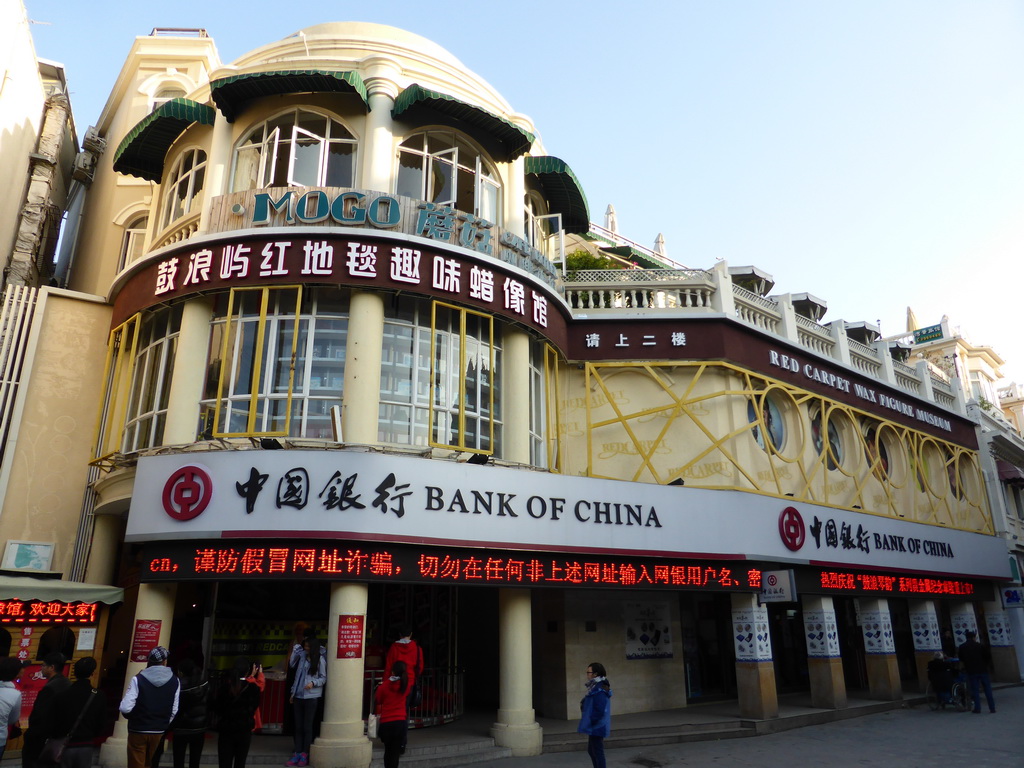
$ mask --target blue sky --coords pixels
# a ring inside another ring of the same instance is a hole
[[[991,344],[1007,362],[1006,374],[1024,384],[1024,347],[1018,327],[1024,266],[1024,3],[994,0],[744,0],[522,1],[517,4],[389,1],[353,4],[301,4],[250,0],[244,5],[180,0],[165,5],[111,0],[87,6],[76,0],[26,0],[39,55],[65,64],[80,135],[96,120],[134,37],[157,27],[204,27],[213,37],[223,61],[317,23],[349,20],[385,23],[415,32],[440,44],[500,91],[516,110],[533,118],[548,152],[568,162],[584,185],[594,222],[602,223],[606,205],[615,204],[621,233],[648,246],[663,232],[670,257],[688,266],[708,268],[720,258],[735,266],[753,264],[775,276],[777,292],[810,292],[828,302],[826,318],[879,323],[885,335],[903,332],[908,304],[923,324],[937,323],[944,313],[976,344]]]

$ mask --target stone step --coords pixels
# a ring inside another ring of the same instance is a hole
[[[495,746],[493,739],[481,738],[482,739],[445,745],[418,747],[409,746],[400,761],[403,768],[411,766],[418,768],[444,768],[448,766],[461,766],[507,758],[512,756],[511,748]],[[370,768],[383,768],[383,750],[376,742]]]
[[[606,749],[633,747],[645,747],[669,744],[752,737],[758,734],[754,728],[733,723],[713,723],[711,724],[639,728],[613,732],[611,736],[604,741]],[[543,743],[543,753],[586,751],[587,740],[584,734],[558,734],[545,737]]]

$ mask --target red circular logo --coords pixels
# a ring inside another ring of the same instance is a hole
[[[797,551],[802,547],[805,540],[805,527],[800,513],[794,507],[786,507],[780,515],[778,524],[780,536],[784,545],[791,551]]]
[[[195,518],[205,510],[211,501],[213,493],[213,482],[206,470],[196,466],[185,466],[175,471],[168,479],[163,489],[162,500],[164,509],[169,516],[178,521],[187,521]]]

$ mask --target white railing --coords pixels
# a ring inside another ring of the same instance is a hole
[[[880,359],[877,350],[853,339],[848,339],[848,343],[851,363],[853,367],[871,376],[876,378],[882,375],[883,367]]]
[[[798,340],[801,345],[817,353],[827,357],[834,357],[835,342],[830,333],[825,327],[801,315],[796,315]]]
[[[779,327],[781,320],[781,313],[776,300],[764,297],[733,284],[734,304],[737,318],[744,322],[774,333],[779,333]]]
[[[665,270],[627,270],[579,270],[569,273],[563,285],[565,299],[572,309],[592,311],[597,310],[619,311],[641,309],[710,309],[715,289],[713,276],[708,271],[683,269]]]
[[[920,393],[921,387],[920,382],[915,369],[899,361],[893,360],[893,366],[897,386],[914,393]]]
[[[172,226],[160,233],[159,237],[155,240],[151,250],[155,250],[169,245],[189,239],[197,233],[199,227],[200,213],[196,212],[174,222]]]

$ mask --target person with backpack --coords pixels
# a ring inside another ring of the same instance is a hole
[[[147,667],[132,678],[119,707],[120,712],[127,717],[128,725],[127,756],[128,768],[149,768],[158,747],[178,710],[181,685],[167,664],[169,653],[164,646],[155,646],[148,655]]]
[[[183,658],[178,665],[178,675],[181,687],[178,712],[171,725],[173,758],[173,768],[185,768],[186,754],[189,760],[189,768],[199,768],[208,724],[208,701],[209,685],[201,670],[191,658]]]

